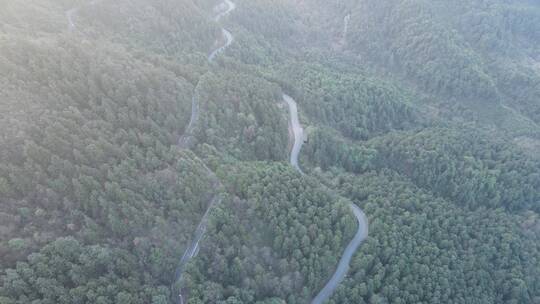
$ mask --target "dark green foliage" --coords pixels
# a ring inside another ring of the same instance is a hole
[[[295,6],[285,1],[275,1],[271,2],[263,0],[253,0],[249,1],[237,1],[238,5],[238,9],[234,14],[234,18],[235,22],[250,31],[256,33],[274,44],[287,43],[299,45],[300,40],[305,39],[300,31],[304,29],[297,27],[294,20],[297,15]]]
[[[4,51],[8,60],[7,68],[14,77],[25,79],[22,85],[34,83],[33,87],[18,87],[30,93],[19,99],[15,90],[4,91],[9,112],[17,115],[24,109],[28,118],[36,118],[32,121],[23,120],[14,125],[6,125],[6,131],[24,135],[24,142],[12,145],[8,136],[1,145],[6,147],[5,162],[0,167],[7,193],[3,198],[13,213],[24,206],[33,211],[42,209],[47,220],[44,225],[65,225],[71,221],[79,228],[83,228],[83,217],[90,217],[119,236],[125,236],[139,229],[148,229],[156,220],[146,212],[153,210],[162,215],[178,216],[171,209],[182,208],[183,200],[192,202],[187,207],[197,214],[204,210],[206,198],[197,198],[201,190],[180,181],[180,176],[185,175],[186,181],[197,179],[208,184],[208,178],[192,155],[180,154],[171,148],[178,135],[179,126],[185,125],[190,86],[167,71],[141,65],[134,60],[130,68],[114,69],[114,65],[96,65],[87,52],[77,47],[64,53],[60,64],[60,58],[52,53],[52,45],[38,46],[17,42],[9,49]],[[30,55],[41,65],[24,67],[33,71],[25,77],[18,68]],[[76,63],[80,70],[63,71],[61,64]],[[73,213],[61,221],[52,219],[62,216],[56,212],[73,209]],[[103,52],[103,56],[115,56],[115,53]],[[164,183],[170,185],[174,188],[163,188]],[[39,78],[44,73],[48,74],[48,78]],[[120,62],[121,57],[111,57]],[[54,46],[59,53],[63,49]],[[11,66],[8,62],[20,62]],[[161,206],[157,210],[149,206]],[[27,228],[26,235],[33,231]],[[112,82],[118,83],[114,88]]]
[[[415,113],[408,101],[407,95],[398,89],[376,79],[372,79],[350,72],[333,72],[330,68],[312,64],[297,64],[280,71],[279,74],[284,74],[293,86],[299,89],[297,93],[299,104],[310,117],[335,128],[347,137],[358,140],[364,140],[377,135],[382,134],[394,129],[408,129],[416,120]]]
[[[188,272],[187,285],[192,292],[190,303],[218,303],[222,301],[236,299],[237,303],[265,303],[273,298],[278,298],[288,303],[306,303],[331,275],[340,254],[356,228],[356,223],[347,205],[347,201],[330,193],[314,180],[302,177],[291,168],[280,165],[272,166],[256,163],[234,167],[224,167],[220,171],[230,193],[237,196],[213,211],[211,222],[198,259]]]
[[[129,272],[108,273],[107,266],[91,272],[80,271],[78,281],[56,277],[65,274],[66,269],[76,268],[79,257],[57,256],[55,263],[66,263],[55,272],[43,272],[40,281],[34,278],[26,283],[30,289],[45,289],[38,283],[55,280],[69,292],[80,284],[85,297],[58,299],[64,292],[55,295],[55,286],[48,294],[36,291],[25,295],[19,288],[2,295],[25,304],[34,299],[40,303],[138,303],[166,303],[178,261],[212,195],[209,191],[215,183],[198,157],[189,151],[178,151],[175,145],[188,122],[193,88],[191,83],[205,67],[192,68],[143,51],[134,51],[114,42],[91,40],[91,36],[79,37],[56,35],[46,35],[38,40],[31,38],[24,28],[13,29],[8,26],[1,30],[0,64],[1,106],[0,124],[2,128],[0,162],[0,253],[3,272],[0,284],[8,288],[11,271],[16,262],[27,260],[31,266],[34,252],[42,251],[45,260],[55,256],[48,253],[62,237],[71,236],[81,247],[110,249],[112,262],[125,260],[129,263]],[[103,291],[111,281],[122,281],[118,288]],[[13,11],[26,10],[18,4],[9,4]],[[77,26],[90,29],[82,20],[78,19]],[[92,294],[103,295],[103,300],[93,298]],[[51,14],[55,11],[52,5],[45,12]],[[104,34],[100,39],[111,38]]]
[[[195,58],[196,52],[206,53],[212,46],[216,37],[219,33],[219,29],[213,24],[207,21],[211,16],[200,7],[198,1],[185,0],[179,1],[170,0],[152,1],[143,0],[129,1],[99,1],[92,5],[83,5],[77,20],[79,25],[78,31],[86,35],[95,35],[96,31],[133,46],[144,48],[153,52],[177,56],[176,61],[187,63]]]
[[[0,304],[105,303],[177,303],[180,291],[186,303],[259,304],[308,303],[333,273],[342,252],[356,231],[356,222],[347,205],[352,201],[363,208],[370,221],[370,234],[353,259],[349,274],[329,303],[539,303],[540,165],[538,157],[539,89],[539,7],[535,1],[478,0],[436,1],[416,0],[308,1],[237,0],[237,10],[217,23],[212,20],[218,0],[22,1],[4,1],[0,15],[0,258]],[[300,153],[303,176],[286,164],[291,141],[287,127],[289,116],[281,94],[294,96],[308,139]],[[179,261],[206,211],[208,224],[195,257],[187,264],[181,280],[176,280]],[[199,106],[189,151],[176,147],[189,122],[193,97]],[[209,52],[222,44],[221,25],[233,32],[234,42],[211,63],[205,59]],[[350,14],[349,32],[342,36],[343,16]],[[67,10],[73,9],[74,28],[68,27]]]
[[[494,140],[489,137],[492,133],[479,131],[470,126],[459,129],[447,128],[440,128],[428,129],[418,133],[396,133],[371,141],[370,146],[378,150],[376,166],[391,168],[406,176],[410,177],[416,184],[465,206],[475,209],[482,206],[492,208],[503,207],[512,210],[533,209],[539,211],[538,203],[540,199],[540,162],[529,157],[503,140]]]
[[[377,150],[368,148],[340,138],[336,132],[326,128],[320,128],[312,130],[308,133],[309,142],[305,145],[304,154],[316,165],[325,170],[335,166],[340,166],[348,171],[358,173],[366,171],[374,166],[374,162],[377,158]]]
[[[399,75],[405,85],[419,89],[446,103],[462,103],[490,119],[492,123],[497,123],[490,113],[501,102],[511,109],[515,109],[522,115],[539,123],[538,101],[540,72],[538,62],[540,39],[539,32],[540,8],[537,2],[529,1],[479,0],[467,1],[425,1],[421,0],[405,1],[388,0],[378,1],[366,0],[352,6],[351,30],[349,35],[350,49],[362,55],[369,64],[393,74]]]
[[[526,217],[509,215],[500,209],[492,210],[481,208],[474,211],[460,209],[416,187],[409,181],[389,170],[382,173],[370,173],[356,177],[342,175],[336,185],[342,189],[342,195],[349,197],[364,208],[365,212],[370,215],[370,236],[354,260],[350,275],[329,303],[529,303],[535,303],[540,297],[540,286],[537,279],[540,274],[538,266],[540,245],[538,235],[530,234],[522,223]]]
[[[201,79],[201,83],[196,93],[197,98],[201,101],[201,107],[202,116],[197,127],[200,139],[215,146],[219,149],[228,152],[240,159],[262,160],[266,159],[277,160],[286,158],[287,134],[286,111],[277,106],[283,107],[279,88],[273,84],[256,77],[238,72],[232,73],[219,70],[220,74],[207,74]]]
[[[371,59],[386,64],[391,68],[401,71],[406,77],[410,77],[421,88],[434,93],[468,99],[473,98],[495,101],[497,97],[497,90],[494,82],[487,74],[479,57],[469,49],[460,36],[450,30],[433,17],[434,11],[431,4],[425,1],[396,1],[392,0],[378,1],[364,1],[355,9],[351,26],[355,29],[351,34],[351,44]],[[380,40],[377,44],[369,42],[373,40]]]
[[[144,282],[149,278],[139,271],[137,262],[129,252],[122,250],[98,246],[84,246],[72,238],[66,238],[57,240],[46,246],[37,253],[30,255],[28,261],[17,265],[16,269],[7,271],[4,280],[4,285],[1,289],[0,302],[5,304],[26,303],[47,304],[51,303],[66,304],[76,303],[125,304],[162,303],[159,299],[169,299],[168,290],[165,286],[155,287]]]

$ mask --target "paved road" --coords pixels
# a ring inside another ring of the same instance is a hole
[[[223,51],[232,44],[234,38],[233,37],[231,33],[227,30],[223,28],[222,29],[222,36],[225,37],[226,41],[224,45],[218,48],[212,52],[211,53],[208,58],[209,63],[210,62],[214,62],[213,61],[217,55]]]
[[[186,129],[183,135],[179,138],[178,143],[179,148],[187,148],[189,145],[189,139],[191,138],[194,126],[198,118],[199,112],[198,92],[200,81],[196,84],[192,98],[192,107],[190,120]],[[227,30],[222,27],[222,35],[225,39],[225,43],[221,46],[211,52],[207,59],[211,64],[217,55],[218,55],[231,45],[234,39],[233,35]],[[231,12],[236,8],[235,4],[229,0],[225,0],[222,4],[227,6],[227,8],[218,14],[214,19],[217,22],[222,18]]]
[[[341,44],[344,45],[346,44],[347,35],[349,26],[350,18],[351,17],[349,13],[348,15],[345,16],[343,21],[344,23],[343,31],[342,33]]]
[[[81,8],[80,5],[79,7],[75,7],[66,11],[65,13],[68,23],[68,29],[69,31],[73,31],[74,30],[76,26],[74,20],[75,15],[76,15]],[[88,3],[90,5],[94,5],[96,4],[98,0],[93,0]]]
[[[225,44],[215,50],[209,55],[208,60],[209,62],[213,62],[213,61],[217,55],[223,51],[231,45],[234,39],[234,38],[230,32],[224,28],[221,29],[222,35],[226,40]],[[221,18],[225,17],[227,15],[235,9],[236,9],[236,4],[230,1],[231,0],[226,0],[221,4],[227,6],[227,9],[224,10],[217,14],[215,18],[214,19],[215,22],[219,22]]]
[[[73,19],[76,12],[78,12],[79,8],[80,7],[75,7],[77,8],[73,8],[67,11],[66,12],[66,17],[68,21],[68,30],[71,31],[75,29],[75,24]]]
[[[319,304],[323,303],[330,298],[332,294],[340,283],[342,282],[348,272],[351,259],[358,248],[368,235],[368,219],[362,210],[357,206],[353,204],[349,204],[358,222],[358,230],[352,241],[347,246],[340,260],[337,268],[333,276],[315,298],[310,302],[313,304]]]
[[[191,115],[189,123],[184,132],[179,138],[178,143],[179,148],[183,149],[188,148],[189,144],[189,140],[192,135],[195,123],[197,121],[199,113],[199,106],[197,93],[199,88],[200,80],[199,80],[193,91],[192,100]]]
[[[222,18],[227,15],[235,9],[236,9],[236,4],[229,0],[225,0],[222,4],[227,6],[227,9],[226,9],[219,13],[215,16],[214,21],[217,22]]]
[[[362,210],[357,206],[353,204],[349,204],[351,209],[358,221],[358,229],[356,234],[346,248],[339,262],[336,270],[331,278],[317,296],[312,300],[311,304],[321,304],[328,300],[337,287],[343,280],[348,272],[351,259],[358,248],[368,235],[368,221],[366,216]],[[297,105],[293,98],[283,93],[283,99],[289,105],[290,120],[294,135],[294,144],[291,153],[290,162],[293,167],[303,174],[303,173],[298,163],[298,156],[305,138],[303,129],[299,122]]]
[[[206,231],[206,227],[208,220],[208,215],[211,208],[215,205],[220,203],[222,201],[216,194],[213,198],[201,220],[194,234],[194,237],[187,249],[185,251],[180,261],[179,266],[176,271],[176,281],[180,280],[185,266],[189,261],[198,254],[199,248],[199,244]]]
[[[290,157],[290,162],[293,167],[298,171],[303,174],[303,172],[299,166],[298,159],[300,151],[305,139],[304,131],[299,121],[298,114],[297,105],[293,98],[283,93],[283,99],[287,104],[289,108],[289,111],[291,119],[290,121],[294,136],[294,142]]]
[[[350,206],[359,224],[358,231],[343,253],[335,273],[325,286],[313,300],[311,304],[320,304],[329,299],[331,295],[347,274],[352,257],[360,245],[368,234],[368,222],[366,217],[362,210],[352,203]],[[292,166],[301,173],[303,173],[298,163],[298,157],[305,138],[304,131],[299,121],[298,116],[297,103],[289,96],[283,93],[283,99],[288,105],[291,118],[291,125],[294,135],[294,142],[290,160]],[[190,259],[197,255],[200,241],[204,235],[209,211],[214,205],[219,203],[220,199],[216,196],[214,196],[195,232],[194,237],[190,245],[186,250],[180,261],[176,274],[177,279],[181,278],[184,267]],[[196,92],[199,84],[197,84],[192,100],[192,109],[190,121],[186,130],[187,135],[191,132],[199,114],[199,106]],[[216,56],[233,43],[233,35],[222,27],[222,35],[226,38],[226,43],[209,54],[208,61],[212,62]],[[68,28],[70,31],[75,29],[74,16],[80,8],[76,7],[65,12],[68,22]],[[219,13],[213,20],[218,21],[236,8],[235,4],[229,0],[224,0],[224,4],[227,5],[227,9]],[[187,138],[183,135],[177,143],[181,146],[186,145]],[[349,16],[346,16],[344,20],[344,38],[347,31]],[[180,293],[178,299],[180,304],[184,304],[184,297]],[[90,4],[95,4],[96,1],[91,1]]]
[[[176,282],[180,281],[185,266],[193,257],[197,256],[200,248],[199,244],[205,232],[208,219],[208,215],[213,206],[220,203],[222,201],[216,194],[212,199],[195,232],[193,239],[181,258],[179,265],[176,272]],[[189,143],[189,137],[193,130],[194,125],[198,118],[199,112],[198,91],[200,79],[194,90],[194,93],[192,99],[192,108],[190,121],[185,132],[178,141],[179,148],[185,148]],[[210,53],[208,60],[211,64],[216,56],[233,43],[233,37],[231,33],[222,27],[222,34],[226,40],[225,44]],[[223,4],[227,5],[227,9],[219,13],[214,19],[217,22],[236,8],[235,4],[229,0],[224,0]],[[216,182],[214,184],[212,188],[216,189],[220,186],[220,182],[216,176],[213,176]],[[178,304],[184,304],[184,296],[180,293],[178,296]],[[209,168],[205,166],[206,170],[213,175],[213,173]]]

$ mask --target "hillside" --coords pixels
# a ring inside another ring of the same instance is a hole
[[[27,1],[3,0],[0,16],[0,275],[0,304],[99,303],[139,304],[188,303],[258,304],[299,303],[540,303],[540,4],[535,1],[476,0],[470,1],[383,0],[339,1],[303,0],[177,0],[95,0]]]

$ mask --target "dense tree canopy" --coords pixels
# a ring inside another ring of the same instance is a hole
[[[328,191],[314,180],[303,177],[289,168],[282,166],[271,166],[255,163],[256,164],[222,168],[223,178],[230,193],[236,196],[230,201],[214,211],[212,223],[208,229],[208,237],[197,261],[189,271],[188,286],[193,294],[190,303],[216,303],[222,301],[235,299],[238,303],[263,303],[272,299],[284,301],[288,303],[305,303],[322,286],[330,275],[346,242],[352,237],[356,224],[347,206],[347,201]]]
[[[372,172],[358,176],[341,176],[337,182],[342,194],[360,204],[373,219],[370,225],[370,237],[354,261],[351,274],[330,303],[472,303],[534,303],[540,299],[540,287],[537,279],[539,275],[539,250],[538,235],[532,234],[524,224],[528,217],[509,215],[500,209],[494,210],[479,208],[473,211],[459,208],[416,187],[408,180],[391,171],[384,170],[381,174]],[[537,216],[533,221],[539,221]]]
[[[477,0],[467,1],[383,0],[340,1],[236,0],[237,9],[217,22],[213,16],[227,8],[216,0],[25,1],[5,0],[0,11],[0,239],[0,304],[90,303],[177,303],[182,293],[184,303],[259,304],[308,303],[332,275],[343,252],[358,228],[348,204],[360,206],[369,218],[369,236],[355,254],[348,274],[328,303],[540,303],[540,159],[537,152],[540,145],[540,7],[536,1]],[[283,93],[297,100],[300,122],[307,134],[300,155],[301,174],[287,164],[293,140],[289,112]],[[223,45],[222,26],[233,34],[233,43],[209,63],[207,54]],[[185,265],[183,257],[195,240],[199,241]],[[191,144],[182,144],[187,135]]]

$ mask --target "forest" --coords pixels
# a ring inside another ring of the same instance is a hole
[[[349,206],[361,207],[369,222],[369,234],[354,254],[343,279],[325,303],[504,303],[519,304],[540,303],[540,39],[540,3],[529,0],[426,1],[422,0],[305,0],[236,0],[227,12],[227,1],[213,0],[96,0],[26,1],[4,0],[0,12],[0,293],[0,304],[98,303],[103,304],[285,304],[309,304],[331,278],[359,225]],[[299,156],[300,173],[288,162],[295,138],[284,93],[295,99],[304,136]],[[230,44],[209,61],[209,53],[227,44],[223,29],[232,34]]]

